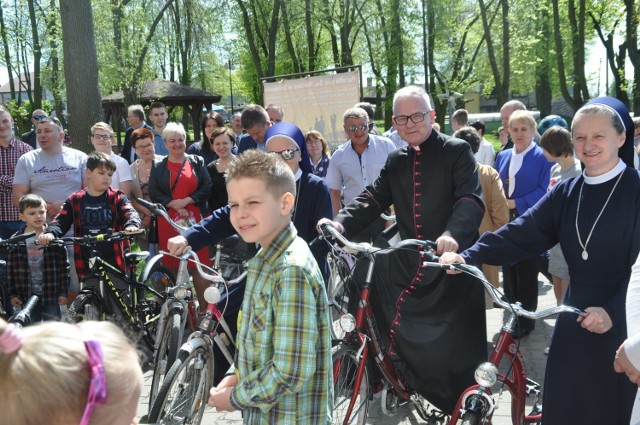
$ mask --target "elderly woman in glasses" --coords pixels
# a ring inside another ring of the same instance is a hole
[[[138,128],[131,133],[131,145],[135,152],[138,159],[130,165],[132,180],[131,185],[132,199],[132,203],[141,218],[142,228],[149,229],[151,215],[148,209],[136,202],[136,198],[140,198],[151,202],[149,191],[149,182],[152,169],[156,160],[158,161],[162,158],[155,155],[154,135],[149,128]],[[142,250],[148,248],[141,243]]]

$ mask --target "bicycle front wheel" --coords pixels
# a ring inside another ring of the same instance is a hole
[[[181,331],[181,315],[178,313],[167,315],[163,334],[158,344],[158,347],[154,354],[154,361],[155,365],[150,393],[150,406],[152,404],[164,379],[166,374],[170,369],[176,359],[180,347]]]
[[[175,424],[200,424],[209,396],[209,390],[212,384],[213,370],[214,366],[211,352],[200,346],[191,351],[181,350],[175,362],[167,374],[155,400],[152,405],[148,419],[150,423]]]
[[[365,424],[367,417],[371,386],[370,373],[366,365],[360,382],[360,386],[357,392],[355,392],[359,365],[361,361],[358,356],[357,349],[351,345],[345,344],[341,344],[333,348],[332,353],[334,385],[334,395],[333,424],[338,425],[345,424]],[[354,402],[350,414],[348,414],[348,408],[353,398]]]
[[[466,411],[462,417],[461,421],[461,425],[479,425],[480,423],[480,418],[477,414],[476,412],[470,411]]]
[[[90,293],[88,294],[81,294],[73,301],[68,310],[65,321],[68,323],[77,323],[92,320],[98,321],[103,319],[103,315],[102,304],[95,294]]]

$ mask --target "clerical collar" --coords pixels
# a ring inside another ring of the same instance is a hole
[[[586,175],[586,171],[583,171],[583,175],[585,183],[591,185],[600,184],[608,181],[612,179],[625,170],[626,165],[620,158],[617,165],[609,171],[598,176],[590,176],[592,177]]]
[[[302,171],[300,168],[298,168],[294,175],[295,181],[298,181],[302,175],[303,172]]]
[[[523,156],[527,153],[534,148],[535,148],[536,144],[533,140],[524,151],[520,153],[518,153],[517,154],[515,144],[514,147],[512,149],[512,155],[517,156]]]

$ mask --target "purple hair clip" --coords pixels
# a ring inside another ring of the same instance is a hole
[[[11,323],[9,323],[4,332],[0,336],[0,350],[6,354],[11,354],[19,350],[22,346],[23,336],[20,328]]]
[[[99,342],[92,340],[88,340],[84,342],[88,357],[87,361],[90,368],[90,381],[89,392],[85,409],[79,425],[88,425],[90,421],[93,410],[95,406],[105,404],[107,400],[107,381],[104,369],[103,360],[103,353]]]

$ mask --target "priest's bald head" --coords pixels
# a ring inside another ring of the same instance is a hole
[[[394,96],[393,103],[393,123],[395,128],[403,140],[413,147],[418,146],[425,141],[431,134],[432,130],[432,126],[435,121],[435,110],[432,108],[429,96],[423,88],[415,86],[407,86],[397,91]]]

